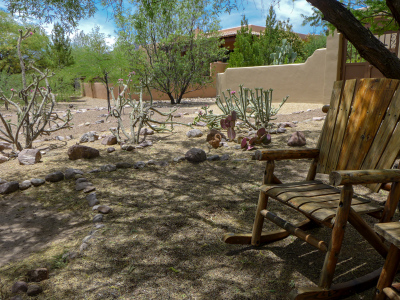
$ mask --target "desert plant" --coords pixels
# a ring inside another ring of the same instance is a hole
[[[48,80],[51,76],[48,70],[43,72],[34,66],[32,62],[26,66],[21,53],[21,44],[24,39],[28,38],[34,34],[31,28],[27,28],[25,34],[19,29],[19,37],[17,43],[17,51],[20,62],[22,82],[22,87],[19,92],[11,88],[11,93],[8,97],[4,92],[0,90],[0,100],[4,101],[7,107],[11,103],[17,110],[18,119],[16,124],[11,123],[11,120],[6,120],[0,112],[0,121],[3,123],[4,129],[0,129],[1,134],[0,139],[13,144],[19,150],[26,148],[32,148],[33,141],[40,136],[68,127],[72,116],[68,110],[66,120],[59,117],[53,110],[55,103],[55,97],[51,90]],[[32,79],[31,83],[27,83],[26,70],[33,70]],[[18,140],[21,129],[25,139],[25,144],[23,147]]]
[[[286,39],[282,39],[282,44],[281,46],[277,46],[274,53],[271,53],[270,58],[272,62],[271,64],[273,65],[277,65],[293,63],[297,57],[297,53],[293,51],[293,50],[292,46],[288,43]]]
[[[145,85],[150,95],[151,99],[149,103],[145,103],[142,98],[142,87],[140,87],[140,96],[139,101],[132,99],[128,93],[128,85],[131,81],[131,77],[135,74],[131,72],[128,77],[128,78],[125,84],[122,79],[119,79],[118,84],[122,90],[116,99],[113,92],[113,88],[110,88],[110,91],[114,105],[113,109],[111,111],[111,116],[117,118],[118,124],[116,130],[110,130],[117,139],[118,142],[122,142],[120,132],[126,137],[128,143],[132,144],[136,144],[140,143],[139,134],[144,125],[148,126],[153,130],[158,132],[167,131],[172,131],[175,124],[185,125],[191,127],[191,125],[172,121],[173,116],[171,115],[178,109],[171,110],[167,113],[164,113],[154,108],[150,88],[146,85]],[[133,109],[129,114],[129,121],[130,123],[128,130],[123,123],[123,109],[127,106]],[[156,113],[167,118],[163,121],[157,121],[151,117]],[[167,129],[166,125],[170,125],[171,129]]]
[[[270,143],[271,141],[271,135],[267,132],[265,128],[260,128],[257,132],[254,137],[247,137],[243,138],[241,144],[241,148],[245,149],[246,150],[250,150],[255,149],[255,145],[266,145]]]
[[[223,119],[221,119],[220,123],[222,128],[227,130],[228,137],[230,140],[234,140],[236,136],[236,134],[234,128],[236,123],[237,115],[235,111],[232,111],[230,115]]]
[[[234,111],[237,113],[237,119],[244,121],[246,125],[256,130],[263,128],[268,128],[270,125],[270,121],[278,112],[289,96],[285,97],[277,108],[272,107],[272,89],[267,90],[263,90],[263,88],[256,88],[254,93],[250,88],[244,88],[241,84],[240,87],[239,92],[228,90],[229,96],[226,96],[224,92],[222,93],[223,101],[219,95],[216,99],[216,103],[223,113],[223,115],[227,115]]]

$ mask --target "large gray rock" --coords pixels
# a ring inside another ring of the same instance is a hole
[[[192,138],[199,137],[203,136],[203,132],[199,129],[193,129],[191,130],[190,130],[186,133],[187,137]]]
[[[111,135],[107,136],[103,139],[101,143],[104,145],[113,145],[117,144],[117,138],[115,136]]]
[[[41,154],[39,149],[23,149],[18,155],[18,159],[20,164],[23,165],[32,165],[39,162],[41,158]]]
[[[99,150],[90,147],[79,145],[72,145],[68,150],[68,155],[70,160],[75,160],[84,158],[85,159],[90,159],[95,158],[100,156]]]
[[[19,190],[19,183],[17,181],[13,181],[11,182],[7,182],[0,185],[0,194],[7,194],[12,193],[18,190]]]
[[[31,182],[33,186],[37,187],[43,185],[45,182],[45,180],[40,178],[33,178],[35,179],[31,179]]]
[[[106,164],[108,165],[104,165],[100,167],[100,170],[103,172],[111,172],[116,170],[117,169],[116,165],[112,164]]]
[[[39,282],[45,280],[49,278],[49,272],[47,268],[36,268],[38,269],[30,270],[27,273],[27,278],[28,278],[30,282]]]
[[[186,152],[185,157],[187,161],[195,163],[198,163],[206,161],[207,157],[205,151],[201,149],[197,148],[193,148]]]
[[[297,132],[294,132],[287,142],[288,146],[302,146],[306,145],[306,139],[304,133],[300,131],[295,131]]]
[[[142,128],[140,131],[140,135],[153,135],[154,133],[155,132],[151,129],[147,128]]]
[[[88,203],[89,207],[92,207],[99,204],[100,203],[96,196],[96,193],[94,192],[91,193],[86,196],[86,199]]]
[[[45,176],[45,180],[49,182],[58,182],[64,180],[64,175],[61,171],[57,171],[52,173],[51,173]]]
[[[14,283],[11,289],[11,291],[13,294],[21,292],[24,293],[26,293],[28,289],[28,284],[26,282],[22,281],[18,281]]]
[[[97,140],[98,140],[99,136],[96,131],[91,131],[82,135],[79,141],[81,143],[89,142],[93,142]]]
[[[39,285],[31,285],[28,287],[27,294],[29,296],[35,296],[43,292],[42,286],[41,288]]]

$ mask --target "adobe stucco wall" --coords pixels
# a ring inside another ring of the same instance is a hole
[[[334,36],[329,36],[327,40],[327,48],[316,50],[312,56],[308,58],[305,63],[285,65],[233,68],[229,68],[223,73],[217,74],[217,94],[221,95],[223,91],[229,89],[237,91],[240,84],[244,84],[244,87],[252,88],[261,87],[265,89],[273,88],[273,102],[280,102],[285,96],[289,95],[288,102],[297,103],[315,103],[328,104],[330,101],[330,95],[334,81],[339,79],[338,65],[340,61],[340,42],[341,38],[336,32]]]
[[[210,73],[213,80],[211,84],[206,87],[199,90],[193,91],[188,93],[184,95],[184,98],[198,98],[196,97],[205,98],[211,98],[216,96],[216,77],[218,73],[223,73],[227,67],[226,63],[219,62],[215,62],[210,65]],[[83,85],[83,96],[102,99],[107,99],[106,88],[104,84],[99,82],[91,83],[85,82]],[[169,100],[169,97],[165,94],[155,90],[152,90],[153,99],[158,100]],[[143,100],[150,100],[150,96],[143,90]],[[116,98],[118,94],[118,89],[114,89],[114,94]],[[134,99],[140,99],[138,94],[133,96]],[[110,97],[112,99],[111,94]]]

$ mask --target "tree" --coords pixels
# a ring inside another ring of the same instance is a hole
[[[4,70],[9,74],[17,73],[21,72],[21,68],[17,54],[17,48],[15,45],[19,35],[19,31],[27,27],[33,27],[26,23],[20,24],[12,18],[10,14],[0,11],[0,71]],[[37,66],[41,68],[46,68],[48,64],[45,50],[49,41],[48,37],[40,27],[36,27],[32,32],[31,38],[21,45],[21,51],[23,59],[27,62],[30,61],[34,61]]]
[[[181,102],[183,95],[191,91],[200,89],[213,80],[210,76],[210,63],[223,57],[225,50],[220,48],[221,42],[216,34],[218,23],[215,12],[207,8],[207,1],[199,0],[189,0],[185,1],[167,1],[153,2],[152,6],[139,5],[136,13],[120,18],[120,27],[132,25],[135,32],[135,39],[128,41],[141,47],[134,54],[138,68],[134,69],[144,83],[148,83],[150,87],[168,95],[172,104]]]
[[[54,69],[61,69],[69,66],[73,64],[74,62],[72,55],[72,50],[70,38],[66,36],[64,28],[58,23],[56,23],[53,28],[51,36],[51,43],[48,49],[48,54],[50,62],[50,66]]]
[[[290,20],[283,21],[277,20],[275,11],[272,4],[269,9],[269,13],[266,19],[266,29],[261,32],[259,36],[252,34],[252,30],[248,28],[247,21],[244,17],[241,23],[241,28],[236,35],[235,48],[229,59],[229,67],[243,67],[250,66],[271,65],[274,61],[271,54],[275,52],[277,48],[282,46],[284,43],[291,46],[294,52],[300,55],[303,55],[303,42],[297,34],[293,32]]]
[[[326,47],[326,43],[327,37],[324,33],[319,35],[309,35],[303,45],[303,51],[302,55],[296,60],[300,62],[305,62],[309,56],[310,57],[315,51],[315,50]]]

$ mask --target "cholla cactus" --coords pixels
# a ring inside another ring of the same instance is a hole
[[[50,75],[48,70],[42,72],[31,63],[28,67],[25,66],[20,49],[22,41],[35,33],[28,27],[24,35],[20,29],[17,44],[17,50],[20,62],[23,88],[18,92],[11,88],[11,94],[8,98],[0,89],[0,100],[5,102],[6,107],[10,104],[14,106],[17,110],[18,119],[16,124],[11,123],[11,120],[6,120],[0,112],[0,121],[3,123],[4,129],[0,129],[0,139],[13,144],[19,150],[26,148],[32,148],[33,141],[42,135],[47,135],[58,130],[70,127],[69,123],[72,118],[69,110],[65,119],[60,118],[53,110],[55,105],[55,97],[49,85],[48,80],[53,74]],[[38,74],[32,74],[32,82],[27,85],[26,76],[26,70],[32,69]],[[23,147],[19,140],[19,134],[21,130],[25,138],[25,144]],[[19,105],[22,101],[23,106]]]
[[[276,115],[289,96],[284,97],[278,108],[272,107],[272,89],[264,90],[261,88],[256,88],[254,93],[250,88],[244,88],[241,84],[238,92],[227,89],[229,97],[222,93],[223,101],[220,96],[217,96],[216,103],[223,113],[224,115],[228,115],[230,112],[235,111],[237,115],[237,119],[243,120],[248,126],[256,130],[260,128],[268,128],[270,120]]]

